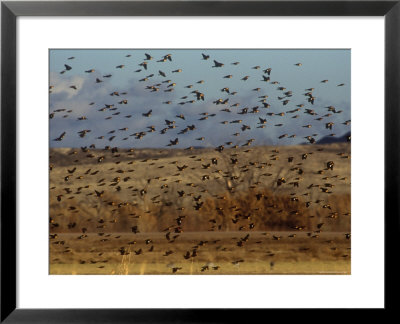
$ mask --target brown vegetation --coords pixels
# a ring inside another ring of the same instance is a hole
[[[350,147],[346,143],[321,146],[304,146],[275,148],[259,147],[250,151],[240,150],[217,153],[213,150],[205,149],[188,152],[183,150],[143,150],[135,154],[127,150],[114,153],[107,151],[82,152],[78,150],[55,149],[51,151],[50,194],[50,232],[51,236],[50,255],[52,273],[70,273],[70,269],[61,265],[81,265],[77,273],[170,273],[171,269],[163,269],[172,260],[181,273],[197,273],[209,261],[224,267],[223,273],[236,273],[236,265],[231,264],[236,257],[246,259],[245,273],[266,273],[270,262],[311,262],[320,268],[309,265],[309,271],[303,268],[303,273],[316,273],[330,267],[325,262],[341,262],[349,273],[349,241],[344,234],[350,232],[350,165],[348,157]],[[199,258],[186,260],[182,256],[199,242],[211,239],[221,243],[199,248]],[[86,154],[93,154],[92,163],[82,163]],[[335,160],[334,170],[326,166],[329,160]],[[208,165],[213,157],[218,159],[218,165]],[[305,162],[300,156],[308,151],[309,157]],[[151,238],[152,244],[143,243],[146,238]],[[336,240],[321,240],[331,235]],[[111,266],[97,268],[103,262]],[[166,251],[172,251],[172,256],[165,257]],[[251,271],[250,263],[259,270]],[[290,156],[294,156],[294,161],[288,162]],[[153,244],[154,250],[146,252]],[[97,161],[99,157],[105,158],[101,162]],[[149,264],[144,271],[143,264]],[[185,165],[185,170],[177,169]],[[141,248],[140,255],[135,254]]]

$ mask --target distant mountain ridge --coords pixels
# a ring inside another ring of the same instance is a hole
[[[344,135],[340,137],[326,136],[321,139],[322,140],[317,141],[317,144],[323,144],[340,143],[349,142],[348,139],[349,136],[351,136],[351,132],[349,132]]]

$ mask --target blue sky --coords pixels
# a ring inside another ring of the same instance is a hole
[[[176,148],[195,146],[214,147],[228,142],[241,145],[254,138],[253,145],[292,145],[306,142],[304,136],[315,136],[316,140],[333,133],[338,137],[350,131],[350,125],[341,124],[351,118],[350,110],[351,98],[351,81],[350,77],[351,55],[350,50],[270,50],[252,49],[240,50],[230,49],[218,50],[196,49],[185,50],[163,49],[159,50],[149,49],[137,50],[124,49],[120,50],[50,50],[49,74],[51,90],[50,97],[50,113],[56,112],[50,122],[50,147],[80,147],[94,144],[101,149],[105,146],[132,147],[164,147],[176,138],[180,138]],[[309,88],[313,88],[314,105],[307,101],[305,94]],[[175,121],[175,127],[161,134],[161,130],[168,127],[164,120]],[[269,82],[262,81],[264,72],[268,68],[272,68]],[[249,111],[258,106],[258,113],[237,114],[245,107]],[[197,101],[194,89],[204,94],[205,101]],[[177,134],[193,123],[197,129],[181,134]],[[171,54],[172,61],[158,62],[165,54]],[[260,97],[265,95],[270,108],[264,108]],[[145,87],[158,84],[158,91],[152,92]],[[91,130],[82,139],[77,132],[83,130]],[[223,67],[213,67],[213,60],[224,63]],[[136,139],[134,133],[146,132],[142,139]],[[334,106],[339,113],[328,112],[327,106]],[[331,131],[324,126],[327,122],[335,123]],[[229,99],[226,104],[214,104],[219,99]],[[306,109],[313,109],[317,115],[305,114]],[[202,113],[215,114],[204,121]],[[260,128],[260,118],[267,120],[264,128]],[[63,133],[67,132],[61,141],[53,141]],[[153,56],[152,60],[145,60],[145,52]],[[220,91],[226,87],[236,95]],[[209,60],[202,60],[202,53],[210,56]],[[73,69],[60,73],[65,69],[64,63]],[[148,65],[146,71],[140,64],[145,61]],[[286,91],[292,91],[292,97],[284,96]],[[151,117],[142,116],[151,109]],[[166,73],[166,78],[158,74],[160,70]],[[155,132],[148,132],[150,126],[154,126]],[[243,131],[242,124],[251,127]],[[242,120],[242,123],[230,123],[235,120]],[[115,105],[111,108],[102,109],[107,105]],[[184,114],[184,120],[175,116]],[[247,81],[240,80],[245,76],[249,76]],[[290,136],[279,139],[284,133]],[[232,79],[223,77],[232,74]],[[164,92],[173,87],[173,92]],[[119,97],[111,94],[118,91]],[[180,68],[182,72],[172,73]],[[96,77],[102,81],[96,84]],[[287,88],[283,92],[278,87]],[[120,102],[127,99],[126,105]],[[122,64],[124,68],[115,68]],[[221,109],[230,109],[229,113]],[[284,105],[283,100],[290,100]],[[92,73],[84,72],[93,69]],[[185,87],[193,84],[192,88]],[[76,90],[69,87],[76,86]],[[112,74],[109,78],[103,77]],[[196,139],[203,137],[202,141]]]

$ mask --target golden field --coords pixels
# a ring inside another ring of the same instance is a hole
[[[136,149],[50,149],[50,274],[330,274],[349,274],[351,260],[350,215],[350,143],[338,143],[326,145],[271,146],[231,148],[219,152],[214,149]],[[331,161],[335,162],[331,170],[326,163]]]

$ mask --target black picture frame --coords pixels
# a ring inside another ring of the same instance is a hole
[[[170,323],[235,322],[240,319],[250,316],[255,319],[258,315],[267,320],[266,313],[274,310],[260,309],[105,309],[100,310],[88,309],[16,309],[16,197],[16,80],[16,19],[20,16],[385,16],[385,207],[385,312],[396,308],[395,292],[399,282],[396,268],[394,264],[398,251],[395,241],[399,236],[400,223],[399,192],[400,179],[399,166],[400,144],[399,140],[400,112],[400,1],[317,1],[150,1],[127,1],[123,2],[101,1],[80,2],[40,1],[5,1],[1,3],[1,243],[1,322],[11,323]],[[377,115],[382,112],[374,111]]]

